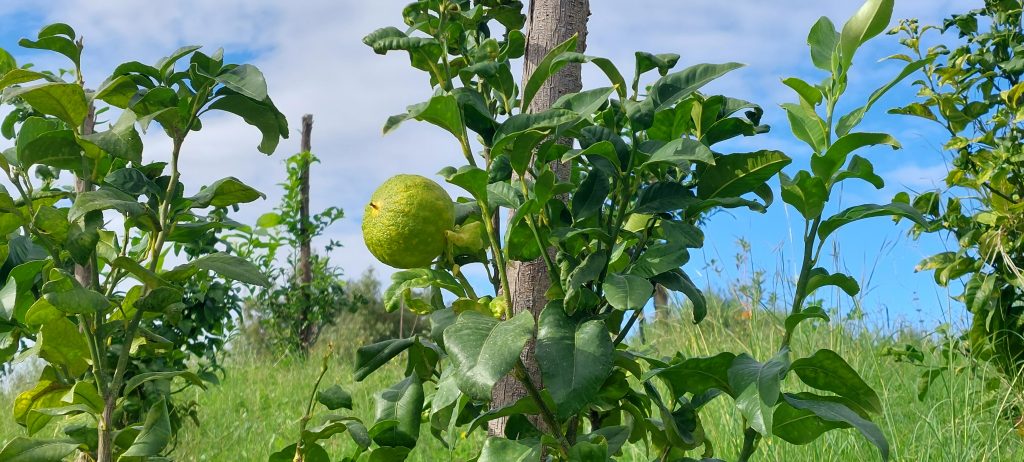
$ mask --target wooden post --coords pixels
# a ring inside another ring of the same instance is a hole
[[[300,234],[299,276],[303,291],[303,306],[300,318],[300,342],[303,352],[308,351],[315,339],[316,335],[315,328],[310,322],[311,300],[309,291],[312,279],[311,244],[310,213],[309,198],[310,178],[311,136],[313,117],[310,113],[302,117],[302,127],[300,148],[301,152],[300,175],[300,221],[301,225]]]
[[[579,35],[576,52],[584,52],[586,48],[587,21],[590,14],[589,0],[534,0],[530,3],[527,21],[527,34],[522,81],[526,82],[536,69],[540,62],[551,49],[575,35]],[[547,302],[545,293],[550,286],[550,279],[543,258],[528,262],[510,261],[507,266],[512,315],[529,310],[536,319]],[[548,109],[560,96],[582,90],[581,69],[580,64],[570,64],[554,75],[541,86],[526,112],[535,113]],[[528,393],[522,384],[510,376],[506,376],[497,383],[492,393],[492,409],[504,407],[513,403]],[[522,356],[529,375],[538,388],[543,388],[540,370],[535,358],[535,339],[527,344]],[[488,431],[490,435],[503,436],[508,417],[503,417],[489,422]],[[561,182],[569,178],[569,165],[556,162],[551,166]]]

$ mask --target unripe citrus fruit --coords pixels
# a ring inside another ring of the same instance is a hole
[[[449,195],[439,184],[423,176],[402,174],[389,178],[373,193],[369,204],[365,207],[362,225],[363,236],[367,247],[376,258],[387,265],[401,269],[425,267],[445,250],[445,232],[454,229],[454,205]]]

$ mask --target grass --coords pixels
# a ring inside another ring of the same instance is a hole
[[[999,417],[1008,400],[998,391],[985,391],[991,376],[968,367],[938,379],[923,401],[917,398],[921,367],[881,355],[882,348],[910,342],[926,353],[926,363],[942,363],[929,338],[907,333],[884,337],[854,325],[807,324],[802,325],[793,343],[794,355],[807,356],[819,348],[831,348],[845,357],[878,392],[883,402],[884,414],[874,418],[891,443],[891,461],[1024,461],[1024,441],[1008,420]],[[326,344],[332,338],[339,352],[324,379],[324,385],[339,383],[352,393],[356,407],[355,416],[372,422],[373,392],[399,381],[402,371],[398,366],[385,367],[360,384],[352,380],[353,349],[365,341],[341,330],[325,337],[309,361],[290,356],[276,357],[252,351],[236,351],[227,358],[228,374],[220,385],[205,392],[192,390],[179,397],[199,402],[201,426],[186,425],[172,454],[177,461],[264,461],[274,451],[292,443]],[[635,345],[653,355],[704,355],[720,351],[747,352],[762,360],[775,353],[782,335],[781,321],[771,312],[754,312],[748,320],[726,306],[717,306],[707,320],[696,326],[675,316],[648,325],[645,332],[647,343]],[[831,431],[815,443],[797,447],[775,439],[763,440],[754,461],[879,461],[878,451],[852,429]],[[727,398],[719,398],[702,411],[702,420],[719,458],[734,460],[741,444],[741,419]],[[476,434],[462,440],[451,453],[423,428],[418,445],[409,461],[469,460],[482,445],[482,435]],[[649,461],[654,457],[643,445],[627,446],[618,461]],[[7,417],[0,420],[0,444],[24,432]],[[335,459],[353,448],[347,437],[336,437],[326,447]],[[0,395],[0,407],[9,408],[12,397]],[[786,383],[793,388],[797,379],[790,376]],[[43,436],[57,432],[48,426]]]

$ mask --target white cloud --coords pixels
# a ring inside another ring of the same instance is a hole
[[[360,42],[363,36],[377,27],[399,24],[404,0],[374,1],[311,0],[300,2],[261,0],[192,0],[156,3],[125,0],[60,0],[48,3],[45,20],[70,22],[85,37],[87,81],[98,84],[119,60],[151,62],[185,44],[204,44],[211,50],[221,46],[256,63],[267,76],[271,95],[295,128],[302,113],[314,113],[313,151],[323,160],[312,172],[313,209],[341,205],[349,215],[325,237],[339,240],[346,246],[334,254],[352,274],[375,262],[363,246],[358,228],[363,204],[375,186],[397,172],[431,175],[443,166],[462,162],[457,145],[441,131],[414,122],[383,138],[379,131],[386,117],[431,95],[423,74],[410,68],[405,54],[377,56]],[[806,31],[819,15],[847,18],[859,2],[814,2],[806,0],[724,2],[720,0],[668,1],[638,0],[629,2],[593,1],[588,53],[611,57],[630,75],[633,50],[680,53],[682,65],[706,62],[741,61],[750,66],[714,84],[711,89],[760,103],[767,110],[766,119],[780,134],[767,143],[795,150],[776,105],[791,98],[778,79],[790,75],[813,77],[807,64]],[[226,175],[236,176],[269,194],[266,202],[245,206],[239,218],[250,221],[278,201],[277,183],[284,179],[282,157],[298,150],[297,135],[283,142],[273,158],[255,152],[259,132],[231,116],[213,114],[205,123],[204,130],[187,142],[183,169],[190,191]],[[950,12],[954,0],[905,0],[897,3],[896,18],[926,14],[934,21]],[[166,159],[169,145],[152,134],[146,138],[149,159]],[[3,2],[0,17],[33,6],[35,2]],[[934,178],[932,170],[893,172],[894,178]],[[865,64],[885,54],[873,45],[863,52]],[[587,84],[603,84],[596,69],[586,70]],[[18,33],[29,36],[35,31],[23,30]]]

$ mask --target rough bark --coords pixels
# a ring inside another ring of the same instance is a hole
[[[577,52],[584,52],[586,47],[587,21],[590,14],[589,0],[534,0],[530,4],[527,22],[527,41],[522,81],[526,82],[544,57],[551,49],[574,35],[578,35]],[[509,262],[507,267],[513,315],[527,310],[537,317],[547,302],[545,294],[550,285],[548,271],[542,258],[528,262]],[[539,90],[526,112],[538,112],[548,109],[561,96],[582,90],[580,64],[570,64],[551,77]],[[505,376],[495,387],[492,393],[492,408],[501,408],[513,403],[528,394],[522,384],[510,376]],[[534,357],[535,341],[530,341],[521,356],[534,383],[542,388],[541,372]],[[489,435],[504,435],[507,417],[489,422]],[[569,170],[567,165],[555,164],[552,168],[562,181],[568,180]]]
[[[300,283],[303,290],[302,310],[300,316],[300,344],[303,352],[309,350],[316,338],[315,327],[310,320],[311,302],[309,291],[312,280],[310,213],[309,203],[310,173],[309,159],[305,159],[301,162],[300,183],[300,222],[301,226],[300,235],[299,270]],[[300,152],[305,153],[311,152],[311,135],[313,118],[311,114],[305,114],[302,119],[302,132],[300,147]]]
[[[91,287],[95,274],[95,266],[91,263],[84,265],[75,265],[74,270],[77,281],[84,287]],[[86,119],[82,127],[82,135],[89,135],[94,133],[95,129],[95,111],[94,107],[90,106]],[[93,189],[93,185],[88,177],[82,178],[76,176],[75,183],[76,195]]]

